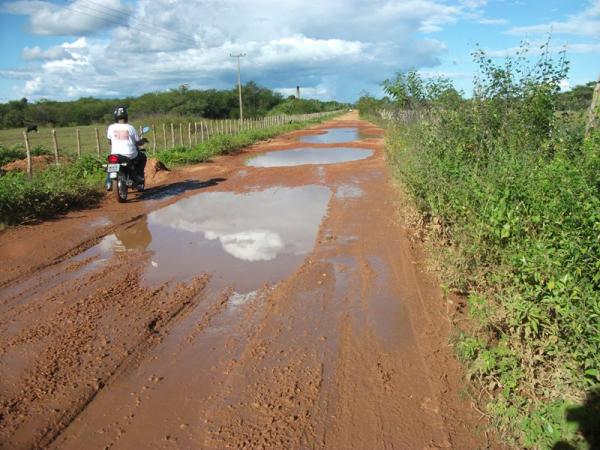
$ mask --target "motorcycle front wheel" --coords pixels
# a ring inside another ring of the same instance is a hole
[[[128,193],[128,188],[124,178],[122,176],[118,176],[117,179],[113,179],[113,187],[112,189],[115,195],[116,200],[120,203],[126,202]]]

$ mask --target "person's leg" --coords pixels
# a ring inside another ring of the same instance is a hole
[[[137,156],[134,160],[134,165],[137,173],[140,178],[142,179],[144,178],[145,168],[147,160],[146,154],[145,153],[140,151]]]

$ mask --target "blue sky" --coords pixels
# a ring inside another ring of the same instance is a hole
[[[529,41],[534,52],[552,32],[551,45],[556,53],[565,47],[571,64],[569,76],[563,83],[564,89],[596,79],[600,74],[600,0],[369,0],[324,0],[313,4],[301,0],[15,0],[0,2],[0,102],[26,97],[32,101],[43,99],[74,99],[82,96],[115,97],[169,89],[187,83],[193,88],[228,88],[236,83],[235,60],[228,56],[232,53],[247,53],[242,60],[242,77],[288,95],[300,84],[304,97],[353,101],[363,92],[381,95],[380,82],[400,70],[417,69],[426,77],[442,75],[451,78],[457,87],[470,94],[476,69],[470,55],[477,45],[499,60],[515,52],[522,40]]]

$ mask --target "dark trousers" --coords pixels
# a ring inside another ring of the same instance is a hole
[[[147,157],[144,151],[138,151],[138,155],[134,158],[131,160],[135,169],[137,173],[140,177],[144,177],[144,173],[147,160]]]

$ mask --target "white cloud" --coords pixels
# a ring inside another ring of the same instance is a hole
[[[571,86],[569,80],[567,79],[562,79],[559,84],[560,85],[560,89],[561,91],[565,91],[569,90]]]
[[[4,10],[27,15],[30,28],[39,34],[87,34],[85,40],[69,41],[58,47],[23,49],[23,56],[38,66],[29,72],[42,79],[29,93],[32,97],[71,98],[80,94],[117,92],[121,95],[132,95],[189,83],[193,88],[230,87],[235,83],[235,62],[228,54],[242,52],[248,54],[242,61],[242,80],[252,79],[271,88],[285,90],[301,84],[305,97],[354,99],[364,86],[377,86],[380,81],[398,70],[438,65],[447,48],[442,41],[418,37],[419,32],[431,33],[456,20],[476,3],[451,6],[440,0],[376,0],[368,3],[360,0],[331,0],[310,8],[304,0],[256,0],[251,3],[232,0],[139,0],[119,26],[113,26],[114,12],[126,9],[122,0],[75,0],[66,5],[77,10],[101,1],[109,15],[94,18],[64,9],[45,1],[22,0],[6,4]],[[3,77],[24,76],[20,71],[3,70]],[[109,32],[88,34],[112,26]]]
[[[3,70],[0,74],[6,77],[42,81],[28,90],[32,100],[43,97],[70,98],[79,95],[133,95],[189,83],[192,88],[231,87],[235,82],[235,62],[228,54],[240,52],[248,54],[242,61],[242,81],[252,80],[289,95],[296,85],[301,85],[304,98],[354,100],[364,87],[376,89],[381,80],[399,70],[432,68],[439,64],[448,47],[439,39],[424,38],[423,33],[432,34],[463,19],[498,25],[502,19],[484,19],[482,9],[487,4],[486,0],[457,0],[453,3],[441,0],[329,0],[314,6],[303,0],[255,0],[251,2],[230,0],[138,0],[134,3],[124,0],[69,0],[63,7],[48,1],[20,0],[4,4],[3,11],[27,16],[28,27],[33,33],[84,36],[84,40],[70,40],[60,46],[45,48],[36,47],[23,49],[23,57],[31,63],[27,70]]]
[[[42,85],[42,80],[39,76],[25,82],[24,93],[26,95],[30,95],[34,94],[39,91]]]
[[[27,16],[27,28],[31,33],[41,35],[80,35],[96,33],[114,25],[126,23],[131,14],[128,7],[122,4],[120,0],[76,0],[63,4],[57,4],[46,1],[32,0],[19,0],[4,4],[2,10],[7,13]]]
[[[551,53],[556,54],[564,50],[569,54],[600,54],[600,43],[577,43],[573,44],[567,43],[563,45],[551,45],[548,49]],[[523,48],[519,46],[509,47],[509,48],[494,50],[489,49],[485,50],[485,54],[490,57],[498,58],[502,58],[515,55],[523,51]],[[534,41],[524,41],[527,46],[527,54],[531,56],[541,55],[544,50],[542,46],[546,45],[546,41],[538,40]]]
[[[509,22],[505,19],[498,19],[486,18],[482,18],[477,21],[477,22],[483,25],[505,25]]]
[[[528,26],[514,27],[507,31],[508,34],[520,36],[552,33],[553,34],[564,34],[578,36],[585,36],[600,39],[600,0],[594,0],[582,13],[571,15],[564,21],[554,21],[547,23]]]
[[[221,234],[210,231],[205,233],[205,239],[212,240],[218,239],[226,252],[239,259],[246,261],[269,261],[275,259],[284,247],[282,239],[279,234],[266,230],[249,230],[231,234]]]
[[[600,54],[600,43],[578,43],[576,44],[567,44],[566,50],[574,53],[585,54]]]
[[[465,6],[469,8],[479,8],[484,6],[487,4],[487,0],[460,0],[460,3]]]
[[[69,54],[60,46],[55,46],[45,50],[42,50],[38,45],[33,47],[25,47],[22,51],[22,55],[23,59],[28,60],[40,60],[55,59],[68,58]]]

